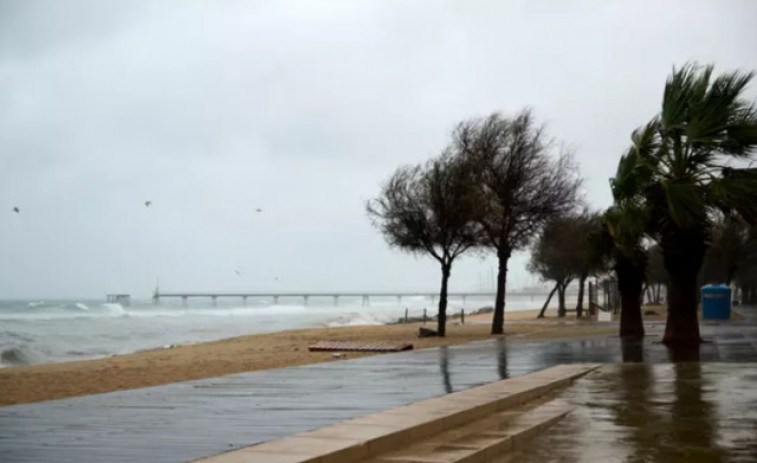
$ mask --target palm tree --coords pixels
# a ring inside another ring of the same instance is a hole
[[[641,201],[649,215],[652,235],[659,241],[670,280],[668,300],[668,317],[663,342],[669,345],[688,345],[701,343],[697,314],[697,278],[707,247],[714,212],[719,210],[729,214],[737,214],[750,223],[757,221],[757,169],[733,167],[733,162],[750,158],[757,144],[757,108],[742,97],[754,73],[732,72],[713,77],[713,67],[688,64],[670,74],[665,87],[661,113],[645,126],[633,133],[635,161],[629,169],[632,173],[629,188],[636,190],[635,201]]]
[[[615,203],[603,215],[605,237],[609,238],[604,241],[611,257],[618,282],[618,288],[621,294],[621,312],[620,337],[643,337],[645,334],[641,311],[642,295],[647,259],[647,255],[642,242],[649,226],[649,213],[643,198],[638,193],[636,167],[640,154],[637,148],[634,144],[620,160],[616,176],[611,179],[611,188]]]

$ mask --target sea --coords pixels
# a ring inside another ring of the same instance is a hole
[[[387,324],[398,321],[407,312],[410,317],[422,316],[425,308],[429,316],[436,313],[436,304],[428,296],[406,296],[400,301],[395,297],[371,297],[369,305],[364,306],[360,297],[343,297],[335,304],[332,298],[311,298],[306,305],[301,298],[280,298],[275,305],[271,298],[249,298],[245,305],[241,299],[219,298],[215,306],[210,299],[190,299],[185,307],[180,300],[163,299],[157,305],[150,300],[132,300],[129,306],[85,299],[59,300],[0,300],[0,367],[88,359],[215,340],[249,334],[308,328]],[[467,297],[464,304],[462,298],[453,297],[449,300],[448,314],[459,313],[462,308],[468,313],[494,304],[491,297]],[[507,295],[506,311],[537,309],[544,303],[546,295],[516,295]]]

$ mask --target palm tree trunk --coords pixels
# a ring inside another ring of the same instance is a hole
[[[545,314],[545,312],[555,292],[557,291],[559,283],[557,283],[550,292],[547,299],[546,300],[537,317],[538,318],[544,318]]]
[[[448,280],[450,276],[451,264],[442,264],[442,278],[439,302],[438,306],[437,329],[438,335],[443,338],[446,334],[446,314],[448,294]]]
[[[668,313],[663,343],[671,346],[699,344],[701,340],[699,329],[697,309],[698,305],[697,296],[698,285],[696,278],[684,278],[671,274],[670,292],[668,296]]]
[[[491,334],[504,334],[504,321],[505,299],[507,272],[507,264],[512,252],[508,249],[500,249],[498,252],[498,263],[497,290],[496,294],[495,307],[492,324]]]
[[[583,302],[584,298],[585,282],[589,275],[581,274],[579,282],[579,290],[577,302],[576,307],[576,314],[577,318],[581,318],[583,314]]]
[[[621,302],[620,336],[625,338],[636,337],[636,338],[643,337],[645,334],[641,310],[643,284],[644,280],[644,266],[634,262],[621,253],[616,254],[615,270],[618,281],[618,288],[620,292]]]
[[[695,230],[686,230],[670,225],[662,232],[661,243],[665,266],[668,272],[670,279],[668,290],[668,313],[663,343],[672,347],[696,345],[701,343],[697,311],[698,305],[698,289],[697,278],[705,253],[705,244],[702,232]]]

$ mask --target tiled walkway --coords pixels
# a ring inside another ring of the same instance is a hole
[[[0,461],[5,462],[181,462],[334,423],[342,420],[564,363],[612,363],[624,361],[669,362],[671,357],[659,340],[659,329],[657,325],[643,344],[623,345],[617,337],[556,341],[488,341],[453,347],[422,350],[338,362],[240,374],[149,388],[0,408]],[[745,318],[736,323],[704,324],[701,331],[714,342],[703,345],[698,355],[702,361],[757,362],[757,324],[754,319]]]

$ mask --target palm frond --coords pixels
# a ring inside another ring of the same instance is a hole
[[[700,74],[701,67],[695,63],[688,63],[679,69],[674,69],[667,81],[663,96],[663,101],[660,119],[662,130],[667,133],[683,130],[688,118],[688,110],[693,97],[701,90],[702,86],[707,87],[712,71],[712,66],[706,66]]]
[[[642,240],[648,228],[649,220],[649,213],[644,204],[638,201],[630,200],[618,201],[603,214],[603,222],[608,233],[617,249],[625,255],[628,259],[633,259],[642,244]]]
[[[726,213],[736,212],[750,224],[757,224],[757,168],[739,169],[729,169],[723,169],[723,177],[713,179],[707,186],[708,198],[713,205]]]
[[[702,189],[696,183],[684,181],[679,181],[663,180],[661,183],[665,196],[667,211],[671,219],[679,226],[685,228],[700,226],[706,224],[706,211],[705,200]]]

